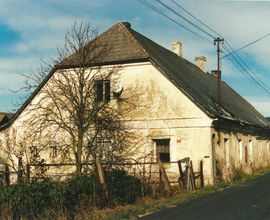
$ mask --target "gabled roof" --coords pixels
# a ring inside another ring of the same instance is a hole
[[[211,74],[205,73],[195,65],[186,60],[181,58],[171,51],[159,45],[146,37],[126,26],[125,27],[134,38],[145,52],[147,53],[150,60],[181,90],[189,97],[205,112],[212,118],[221,117],[228,119],[235,120],[252,125],[262,127],[269,126],[268,120],[263,116],[249,103],[227,84],[224,82],[221,83],[221,116],[217,110],[216,98],[217,90],[217,78]]]
[[[109,46],[109,49],[99,62],[98,60],[96,65],[101,65],[122,64],[136,62],[149,61],[154,65],[173,83],[184,93],[203,111],[211,118],[223,118],[240,122],[258,127],[264,127],[269,126],[268,120],[261,115],[255,108],[223,81],[221,84],[221,105],[222,113],[218,114],[216,100],[217,78],[209,73],[205,73],[196,66],[188,61],[179,57],[174,53],[167,49],[159,45],[131,28],[129,23],[125,22],[121,22],[113,26],[105,32],[89,43],[89,45],[96,43]],[[75,54],[66,59],[60,64],[55,67],[22,106],[11,120],[10,125],[16,119],[55,72],[58,69],[73,67],[77,67]],[[89,65],[93,65],[93,62],[89,60]]]
[[[235,120],[252,125],[262,127],[269,126],[268,120],[262,115],[249,103],[226,83],[222,81],[221,84],[221,115],[218,113],[216,99],[217,101],[217,79],[214,75],[204,72],[195,65],[184,59],[179,57],[174,53],[159,45],[135,31],[129,30],[147,52],[150,56],[150,58],[155,65],[160,68],[162,72],[177,85],[179,89],[183,91],[188,96],[198,104],[200,108],[212,118],[221,117],[228,119]]]

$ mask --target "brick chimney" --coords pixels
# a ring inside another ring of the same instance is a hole
[[[178,41],[172,44],[172,51],[180,57],[182,58],[183,55],[182,50],[182,43]]]
[[[197,56],[199,57],[195,57],[195,62],[196,66],[200,68],[203,72],[207,72],[207,64],[206,57],[202,56]]]

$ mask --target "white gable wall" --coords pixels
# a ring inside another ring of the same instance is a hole
[[[211,132],[211,128],[212,120],[197,106],[159,71],[150,63],[142,63],[125,66],[121,75],[121,81],[124,88],[123,96],[125,96],[125,89],[132,88],[133,93],[139,94],[138,106],[129,117],[132,120],[131,124],[134,130],[138,130],[141,134],[141,136],[145,137],[143,146],[140,153],[146,155],[151,152],[155,158],[155,147],[153,139],[170,138],[170,161],[176,161],[185,157],[190,157],[193,162],[195,170],[198,170],[199,162],[202,159],[204,163],[204,172],[206,183],[212,183],[212,169]],[[175,164],[170,166],[167,170],[178,174],[178,166]]]
[[[120,76],[120,81],[123,86],[124,90],[121,96],[125,97],[133,95],[136,106],[130,114],[126,115],[126,119],[131,119],[130,128],[138,133],[140,137],[140,148],[137,156],[149,155],[149,153],[156,157],[155,150],[156,151],[153,139],[170,139],[170,161],[176,161],[185,157],[190,157],[193,161],[195,172],[201,159],[204,163],[204,172],[205,178],[210,184],[212,180],[211,149],[211,126],[212,120],[158,70],[150,63],[146,63],[142,63],[123,65]],[[24,121],[28,121],[31,116],[28,111],[31,106],[30,104],[13,124],[9,129],[18,137],[25,132]],[[172,173],[179,174],[178,168],[175,164],[167,167],[167,171]],[[38,102],[40,99],[39,93],[30,103]],[[112,100],[112,104],[118,105],[117,100]]]

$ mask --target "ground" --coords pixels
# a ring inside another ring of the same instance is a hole
[[[231,187],[225,190],[213,193],[206,197],[201,197],[179,205],[173,208],[165,209],[142,218],[142,220],[153,220],[174,219],[197,220],[195,219],[206,220],[217,220],[215,219],[224,220],[230,220],[235,219],[239,220],[244,219],[255,220],[260,219],[270,219],[270,174],[267,174],[249,182]]]

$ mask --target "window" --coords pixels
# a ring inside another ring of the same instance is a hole
[[[99,101],[109,101],[110,99],[110,81],[108,80],[100,80],[96,81],[96,100]]]
[[[156,147],[156,153],[157,159],[158,159],[162,162],[170,162],[170,139],[156,139],[154,140]]]
[[[58,146],[54,145],[50,147],[50,157],[52,158],[56,158],[57,156],[57,147]]]
[[[239,152],[239,160],[242,161],[243,157],[243,144],[242,140],[238,140]]]
[[[30,153],[32,157],[38,157],[38,155],[39,155],[37,146],[35,146],[33,145],[29,147]]]
[[[252,158],[253,153],[253,149],[252,140],[249,140],[249,149],[250,155]]]
[[[224,142],[225,152],[225,158],[224,156],[225,160],[225,163],[228,168],[230,165],[230,159],[229,144],[229,139],[228,138],[224,138]]]
[[[249,147],[245,146],[245,163],[248,163],[248,148]]]

